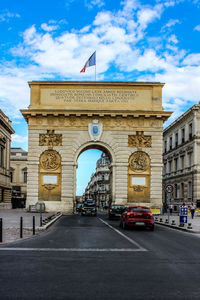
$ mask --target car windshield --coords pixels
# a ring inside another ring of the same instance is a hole
[[[143,208],[133,207],[132,208],[128,208],[128,211],[135,212],[149,212],[151,211],[147,208]]]
[[[124,206],[113,205],[112,204],[111,209],[124,209]]]

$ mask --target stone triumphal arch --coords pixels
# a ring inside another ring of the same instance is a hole
[[[29,133],[28,168],[27,197],[27,207],[41,201],[45,203],[47,211],[62,211],[68,213],[72,213],[75,200],[76,186],[76,176],[77,160],[80,154],[87,149],[94,148],[101,149],[109,155],[111,162],[112,199],[115,203],[147,205],[151,207],[160,207],[162,202],[162,130],[163,122],[170,116],[170,112],[165,112],[162,107],[162,83],[126,82],[62,82],[34,81],[29,83],[31,91],[30,107],[21,111],[28,123]]]

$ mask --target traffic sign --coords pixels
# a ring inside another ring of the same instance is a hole
[[[173,193],[174,188],[172,184],[167,184],[165,187],[165,191],[170,194]]]

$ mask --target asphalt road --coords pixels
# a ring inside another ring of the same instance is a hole
[[[99,214],[98,217],[80,216],[64,216],[60,219],[48,230],[38,236],[10,244],[0,246],[0,299],[19,299],[40,300],[56,299],[74,300],[78,299],[107,300],[164,299],[200,299],[200,238],[190,233],[186,233],[157,225],[154,232],[148,231],[141,228],[134,230],[123,230],[119,228],[119,221],[108,221],[107,216]]]

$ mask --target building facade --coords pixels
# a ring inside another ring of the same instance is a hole
[[[189,205],[194,201],[199,207],[200,203],[200,155],[199,157],[200,149],[200,103],[193,106],[182,115],[164,130],[163,137],[164,144],[163,147],[163,202],[165,208],[167,205],[167,192],[165,191],[167,184],[171,184],[173,187],[173,192],[171,195],[171,199],[170,203],[174,206],[174,211],[178,210],[180,205],[184,203]]]
[[[15,207],[17,207],[24,206],[26,201],[27,187],[27,162],[28,152],[23,150],[22,148],[11,148],[10,165],[10,176],[12,191],[12,202]]]
[[[11,140],[11,136],[14,132],[14,131],[11,126],[11,122],[7,116],[0,109],[0,208],[11,208],[11,194],[10,173],[10,156]]]
[[[92,174],[91,178],[86,188],[85,192],[83,196],[83,199],[91,198],[95,200],[98,207],[104,208],[105,207],[109,207],[110,204],[112,200],[111,197],[112,194],[111,189],[110,178],[111,174],[110,167],[110,161],[108,156],[104,153],[103,152],[99,160],[97,161],[96,166],[96,172]]]
[[[150,207],[162,207],[162,155],[163,133],[163,123],[172,114],[163,110],[162,103],[162,91],[163,83],[147,82],[82,82],[63,81],[57,82],[37,81],[29,83],[31,94],[30,104],[27,110],[22,110],[22,114],[28,123],[29,136],[28,163],[27,199],[26,206],[34,205],[38,202],[44,202],[47,211],[61,211],[67,213],[73,213],[76,201],[76,173],[78,156],[87,149],[98,149],[107,154],[111,162],[110,169],[111,173],[112,199],[118,204],[146,205]]]

